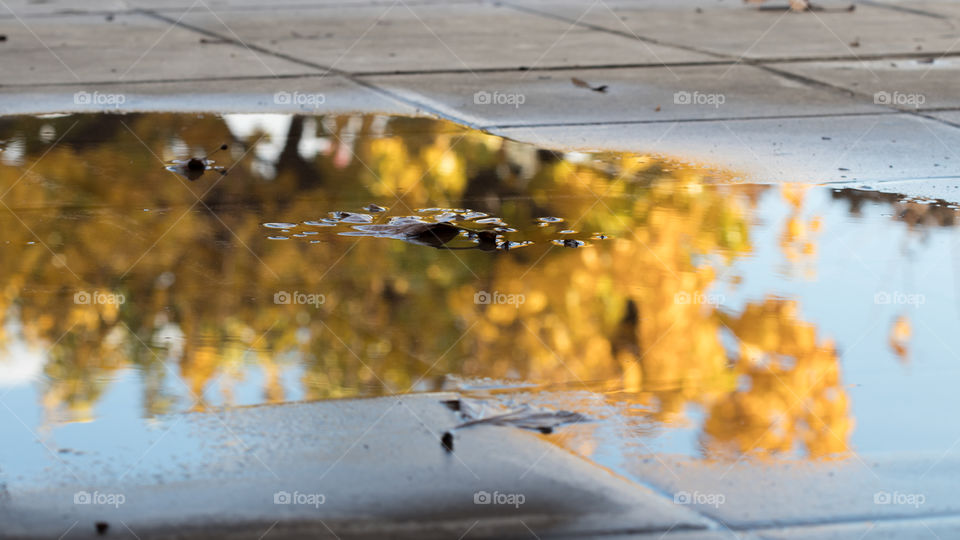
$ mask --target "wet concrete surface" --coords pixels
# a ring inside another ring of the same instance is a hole
[[[247,408],[174,416],[125,434],[127,450],[118,454],[102,441],[71,447],[69,453],[52,453],[49,470],[21,486],[8,486],[0,513],[4,526],[0,538],[47,537],[95,538],[97,522],[108,523],[119,535],[197,537],[235,533],[291,537],[368,538],[372,537],[449,538],[468,534],[479,537],[565,534],[581,536],[612,532],[704,529],[708,520],[649,489],[619,478],[550,443],[549,438],[511,427],[477,427],[458,431],[452,453],[440,444],[441,435],[459,423],[454,413],[441,402],[456,397],[452,394],[425,395]]]

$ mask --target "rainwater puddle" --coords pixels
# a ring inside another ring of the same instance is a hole
[[[132,426],[169,422],[171,413],[271,403],[444,390],[583,413],[598,421],[562,427],[549,438],[612,467],[629,455],[668,454],[710,459],[825,459],[853,453],[947,452],[960,435],[960,422],[947,412],[960,408],[956,285],[957,204],[847,188],[741,183],[736,176],[640,154],[555,153],[433,120],[378,116],[196,115],[153,114],[10,117],[0,120],[0,316],[1,471],[10,481],[51,464],[49,453],[73,446],[117,447],[115,435]]]

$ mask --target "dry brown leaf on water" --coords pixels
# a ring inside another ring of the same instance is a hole
[[[425,245],[433,247],[441,247],[460,234],[463,228],[446,223],[431,223],[412,221],[393,224],[382,224],[360,225],[354,227],[355,232],[341,233],[348,236],[368,236],[389,238],[401,240],[416,244]]]
[[[585,88],[589,89],[596,92],[605,93],[608,87],[607,85],[593,86],[587,82],[581,79],[572,76],[571,80],[574,85],[578,87]]]
[[[554,429],[566,424],[588,422],[592,421],[589,417],[577,412],[536,408],[526,404],[513,408],[506,408],[497,404],[493,404],[480,400],[462,398],[443,402],[447,407],[458,412],[463,422],[443,434],[441,441],[442,445],[449,451],[453,451],[453,431],[477,425],[511,426],[523,429],[538,431],[545,434],[552,433]]]

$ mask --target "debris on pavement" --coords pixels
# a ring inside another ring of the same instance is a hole
[[[581,79],[572,76],[571,81],[575,86],[583,88],[587,88],[593,91],[601,93],[605,93],[608,88],[608,85],[593,86],[587,82]]]
[[[458,413],[463,422],[443,434],[441,438],[441,443],[448,452],[453,452],[454,431],[478,425],[511,426],[536,431],[545,434],[550,434],[557,428],[567,424],[589,422],[593,420],[583,414],[571,411],[538,408],[525,404],[512,408],[508,408],[481,400],[462,398],[442,402],[449,408]]]

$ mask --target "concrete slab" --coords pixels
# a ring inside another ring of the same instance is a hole
[[[97,521],[125,534],[127,528],[139,537],[178,534],[178,538],[193,537],[270,533],[270,538],[334,535],[339,538],[388,536],[418,538],[534,534],[539,537],[561,532],[580,536],[603,532],[688,530],[706,527],[709,521],[651,491],[613,475],[550,443],[548,437],[513,428],[481,427],[457,432],[452,454],[440,444],[440,435],[459,421],[441,401],[454,396],[435,394],[390,398],[295,404],[180,415],[124,432],[121,446],[112,441],[97,443],[96,424],[75,426],[71,445],[64,451],[48,439],[37,451],[48,458],[24,478],[9,481],[0,500],[1,537],[57,537],[70,530],[70,538],[95,537]]]
[[[755,9],[745,6],[740,9],[711,8],[695,9],[649,9],[635,5],[609,8],[597,2],[580,21],[615,31],[654,40],[659,43],[682,46],[733,58],[764,59],[847,57],[924,52],[946,52],[952,48],[960,36],[960,29],[946,21],[915,14],[861,4],[852,13],[842,9],[823,12],[794,13],[787,10]],[[549,10],[540,9],[546,14],[573,20],[581,15],[583,8],[575,6],[551,6]]]
[[[863,61],[791,63],[779,64],[775,68],[861,94],[872,102],[910,110],[937,108],[960,107],[960,98],[954,90],[956,81],[960,80],[960,58],[954,57],[921,59],[898,59]]]
[[[645,151],[674,156],[680,159],[719,166],[739,171],[749,180],[764,182],[879,182],[955,176],[960,157],[956,149],[960,146],[960,130],[935,121],[906,114],[861,115],[727,121],[640,123],[499,129],[494,132],[511,138],[563,149]],[[942,195],[955,198],[954,182],[950,182],[950,189],[934,190],[928,196]]]
[[[886,6],[888,9],[892,9],[904,12],[910,12],[939,18],[956,19],[960,18],[960,5],[954,2],[947,0],[934,1],[928,0],[870,0],[870,3],[877,6]]]
[[[317,73],[315,69],[229,44],[200,42],[204,38],[198,34],[143,15],[116,15],[109,24],[102,15],[82,15],[36,18],[29,21],[9,19],[0,20],[0,33],[8,38],[0,43],[0,49],[5,58],[16,58],[16,62],[5,62],[2,86],[26,86],[53,83],[69,84],[147,80],[175,80],[233,76],[270,76]]]
[[[943,111],[931,112],[925,113],[934,118],[936,118],[945,122],[951,123],[957,126],[960,126],[960,110],[956,111]]]
[[[627,466],[635,475],[673,495],[680,504],[693,508],[735,528],[783,527],[804,524],[821,524],[833,522],[931,518],[960,515],[960,500],[955,495],[954,480],[960,471],[960,460],[955,456],[893,456],[878,458],[853,457],[840,461],[780,463],[746,462],[722,463],[663,458],[640,460]]]
[[[181,82],[150,83],[86,84],[73,87],[43,85],[31,87],[31,99],[23,99],[22,89],[0,87],[0,114],[41,114],[55,112],[246,112],[317,114],[333,114],[359,111],[414,115],[420,114],[416,107],[338,76],[330,75],[316,75],[303,77],[277,79],[269,78],[235,78]]]
[[[854,538],[876,540],[899,540],[907,538],[923,538],[934,539],[957,538],[960,534],[960,518],[950,517],[948,518],[928,518],[911,520],[879,521],[824,525],[818,526],[755,531],[763,538],[774,540],[844,540]]]
[[[401,2],[384,6],[343,8],[324,12],[322,19],[315,11],[285,10],[270,14],[269,19],[230,12],[214,15],[201,8],[192,9],[183,21],[204,30],[229,36],[301,59],[350,72],[418,72],[428,70],[449,70],[516,69],[520,67],[544,67],[679,62],[709,60],[707,56],[671,48],[647,44],[490,4],[432,5],[414,5]]]
[[[624,121],[663,121],[701,119],[725,119],[788,115],[829,114],[881,111],[885,108],[825,89],[812,87],[752,66],[738,65],[714,65],[606,70],[566,70],[562,71],[482,74],[476,77],[453,75],[381,76],[363,79],[404,96],[480,126],[510,126],[567,123],[571,124]],[[606,86],[606,92],[597,92],[572,84],[574,76],[594,86]]]

